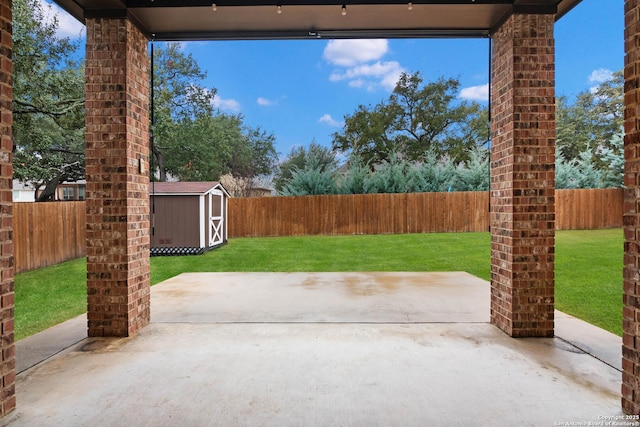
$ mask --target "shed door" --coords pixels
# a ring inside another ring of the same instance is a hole
[[[224,243],[224,210],[223,206],[224,200],[223,193],[218,190],[213,190],[209,195],[209,210],[210,214],[209,223],[209,247]]]

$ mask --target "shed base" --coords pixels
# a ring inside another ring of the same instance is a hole
[[[201,255],[209,251],[224,245],[226,242],[220,244],[208,247],[152,247],[150,250],[150,256],[176,256],[197,255]]]

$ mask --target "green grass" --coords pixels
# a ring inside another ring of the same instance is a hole
[[[169,257],[155,257],[151,259],[151,283],[155,284],[184,272],[236,271],[241,272],[266,271],[465,271],[486,280],[490,280],[490,237],[488,233],[444,233],[430,234],[359,236],[331,236],[231,239],[227,245],[201,256]],[[621,229],[607,230],[558,232],[556,239],[556,308],[620,335],[621,331],[623,235]],[[50,267],[16,275],[16,339],[20,339],[86,311],[86,271],[84,258]]]
[[[556,238],[556,308],[616,334],[622,335],[623,251],[624,236],[621,229],[610,230],[572,231],[558,232]]]
[[[191,256],[164,258],[155,256],[151,261],[151,280],[154,284],[185,271],[193,272],[222,271],[255,272],[265,271],[272,272],[307,271],[313,272],[332,271],[466,271],[488,280],[490,271],[490,238],[488,233],[452,233],[448,234],[430,234],[298,237],[276,238],[253,238],[231,239],[227,245],[198,257]]]
[[[17,274],[15,278],[15,336],[16,340],[23,338],[86,312],[87,308],[86,267],[85,257],[44,268]]]

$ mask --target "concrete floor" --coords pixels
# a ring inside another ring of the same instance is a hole
[[[358,426],[494,426],[604,425],[610,420],[620,422],[621,338],[557,311],[555,339],[511,339],[489,323],[489,284],[466,273],[190,273],[175,277],[152,288],[152,323],[135,337],[126,339],[85,339],[86,317],[82,316],[17,343],[17,409],[0,422],[11,426],[316,426],[335,425]]]

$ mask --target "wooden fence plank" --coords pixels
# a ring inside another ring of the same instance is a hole
[[[13,214],[14,263],[16,272],[26,271],[51,265],[86,255],[85,230],[86,225],[85,208],[85,202],[53,202],[51,203],[14,203]]]
[[[582,189],[578,190],[556,190],[556,229],[589,229],[622,227],[622,216],[623,194],[622,189]]]

